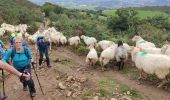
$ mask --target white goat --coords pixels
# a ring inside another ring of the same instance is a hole
[[[134,61],[136,66],[140,71],[141,72],[140,75],[139,79],[142,78],[142,71],[143,71],[148,74],[155,74],[158,78],[163,80],[159,85],[158,87],[161,87],[168,81],[165,79],[168,74],[169,74],[170,64],[170,59],[167,55],[163,55],[151,54],[144,52],[140,52],[140,49],[135,47],[133,51],[132,52],[132,61]]]
[[[151,48],[151,47],[155,48],[155,45],[152,43],[144,40],[142,37],[138,36],[134,36],[132,39],[132,41],[136,42],[136,47],[142,47]]]
[[[98,60],[98,58],[97,51],[93,48],[95,47],[90,46],[90,48],[89,46],[90,50],[86,57],[86,63],[92,66],[96,66],[95,65]]]
[[[87,46],[87,47],[91,46],[95,47],[97,45],[97,41],[94,37],[90,37],[82,35],[81,38],[81,39],[85,40],[84,41]]]
[[[103,72],[105,68],[104,67],[104,66],[109,63],[110,60],[114,59],[115,55],[116,44],[115,46],[114,44],[104,50],[102,52],[99,59],[99,60],[101,64]]]
[[[77,47],[80,43],[80,39],[79,36],[75,36],[73,37],[72,37],[68,39],[69,45],[73,46],[71,45],[73,45]]]
[[[98,46],[103,50],[104,50],[109,47],[113,44],[116,44],[114,42],[106,40],[103,40],[98,42]]]

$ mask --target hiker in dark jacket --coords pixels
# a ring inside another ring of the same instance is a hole
[[[46,58],[46,62],[48,67],[50,68],[51,67],[50,63],[49,54],[49,48],[51,51],[50,44],[50,43],[47,37],[43,37],[43,38],[38,40],[37,44],[39,52],[40,57],[39,58],[39,66],[43,65],[42,64],[43,58],[43,54],[45,54]]]
[[[10,57],[11,57],[14,68],[18,70],[18,71],[24,73],[22,72],[26,72],[25,71],[30,73],[31,76],[31,64],[29,63],[33,62],[32,55],[32,54],[29,48],[24,46],[22,46],[22,41],[23,41],[22,37],[15,37],[14,42],[14,46],[10,48],[2,59],[3,62],[7,62]],[[24,91],[27,90],[27,85],[28,85],[31,96],[33,97],[37,94],[35,94],[36,92],[33,80],[32,79],[31,77],[30,80],[26,81],[23,82],[23,87]]]

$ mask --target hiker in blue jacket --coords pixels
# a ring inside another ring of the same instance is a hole
[[[30,73],[31,76],[31,66],[30,63],[33,62],[32,55],[32,54],[29,48],[24,46],[22,46],[22,41],[23,41],[22,37],[15,37],[14,40],[14,46],[10,48],[2,59],[3,62],[7,62],[10,57],[11,57],[13,65],[15,68],[16,69],[20,72],[25,72],[25,71]],[[34,82],[32,78],[32,77],[29,79],[31,80],[25,81],[23,83],[23,90],[26,91],[27,89],[27,85],[28,85],[31,96],[33,97],[37,94],[35,94],[36,92]]]
[[[0,59],[4,56],[6,52],[6,48],[1,40],[0,41]]]
[[[21,73],[15,69],[15,68],[8,64],[1,61],[0,62],[0,69],[3,69],[19,77],[21,81],[26,80],[30,80],[30,74],[27,74]],[[6,98],[7,97],[2,97],[0,93],[0,100],[5,100]]]
[[[49,39],[50,38],[44,37],[43,38],[38,40],[37,44],[39,52],[40,57],[39,58],[39,66],[41,66],[43,59],[43,55],[45,52],[47,66],[50,68],[51,67],[50,62],[49,56],[48,52],[49,54],[48,50],[50,49],[51,51]]]

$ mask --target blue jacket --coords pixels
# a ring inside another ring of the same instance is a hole
[[[3,47],[3,43],[0,39],[0,56],[3,57],[4,56],[6,52]]]
[[[23,46],[21,52],[16,53],[13,58],[13,66],[17,69],[22,69],[29,64],[30,64],[30,59],[26,56],[24,51],[24,47]],[[7,62],[8,60],[11,56],[12,52],[12,48],[10,48],[6,53],[4,57],[2,59],[3,62]],[[28,47],[27,50],[28,48],[28,53],[30,57],[31,59],[32,57],[32,53]]]
[[[9,40],[12,46],[14,43],[14,38],[16,37],[10,37]]]
[[[0,47],[2,47],[3,42],[0,40]]]
[[[50,46],[50,42],[48,41],[44,42],[42,38],[41,41],[40,39],[37,43],[39,51],[48,50],[49,46]]]

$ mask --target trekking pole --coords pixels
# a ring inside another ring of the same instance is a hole
[[[3,96],[4,96],[2,100],[8,99],[7,98],[7,97],[5,93],[5,82],[4,84],[5,79],[4,74],[4,70],[2,68],[2,74],[3,86]]]
[[[41,90],[41,91],[44,96],[44,93],[41,85],[37,74],[33,63],[32,62],[32,66],[36,76]]]
[[[37,68],[38,64],[38,50],[36,50],[36,69],[38,69],[38,66]]]

